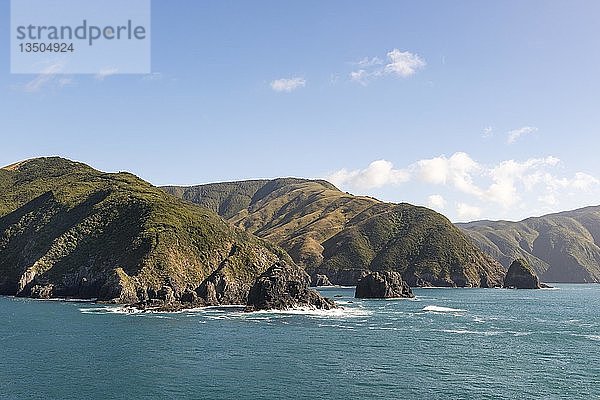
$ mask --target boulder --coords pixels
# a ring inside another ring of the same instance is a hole
[[[198,297],[197,293],[193,290],[192,290],[188,288],[184,290],[185,291],[181,294],[181,298],[180,301],[184,303],[189,303],[193,304],[198,302]]]
[[[371,272],[358,281],[355,293],[355,298],[411,298],[415,296],[406,282],[404,282],[400,273],[392,271],[385,271],[381,272]]]
[[[282,310],[298,308],[325,309],[332,309],[337,307],[332,300],[323,297],[316,291],[309,288],[311,280],[310,276],[301,268],[295,265],[280,262],[275,264],[257,278],[249,293],[246,311],[251,311],[275,309]]]
[[[317,274],[316,274],[313,280],[313,286],[317,287],[322,286],[332,286],[332,284],[327,275]]]
[[[162,300],[166,304],[170,304],[175,302],[174,289],[169,286],[165,286],[160,287],[162,288],[157,292],[157,295],[158,299]]]
[[[503,288],[529,289],[539,289],[541,288],[539,280],[533,268],[523,259],[518,259],[512,262],[504,279]]]

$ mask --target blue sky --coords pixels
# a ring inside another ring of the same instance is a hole
[[[600,159],[597,155],[600,120],[600,33],[598,1],[305,1],[243,1],[153,0],[152,9],[152,75],[11,75],[9,53],[9,0],[0,1],[0,132],[2,136],[0,164],[43,155],[59,155],[90,164],[105,171],[128,170],[155,184],[196,184],[216,181],[285,176],[325,177],[351,193],[372,195],[390,201],[429,205],[456,221],[486,218],[513,219],[600,203]]]

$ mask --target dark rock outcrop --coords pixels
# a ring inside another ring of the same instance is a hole
[[[355,293],[355,298],[411,298],[415,296],[406,282],[404,282],[400,273],[392,271],[384,271],[382,272],[372,272],[360,279],[357,285]]]
[[[313,286],[317,287],[322,286],[332,286],[332,284],[327,275],[317,274],[316,274],[312,281],[313,282]]]
[[[310,276],[300,267],[281,262],[275,264],[257,278],[249,293],[246,311],[252,311],[274,309],[284,310],[297,308],[328,309],[336,308],[335,303],[331,300],[323,297],[316,291],[309,288],[311,280]]]
[[[532,267],[523,259],[518,259],[513,261],[509,268],[504,280],[504,288],[530,289],[539,289],[541,288],[539,280]]]

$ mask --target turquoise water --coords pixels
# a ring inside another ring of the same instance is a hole
[[[558,290],[523,291],[492,289],[416,289],[417,300],[353,300],[353,289],[323,289],[327,296],[336,296],[346,309],[333,312],[315,313],[279,313],[267,312],[244,314],[236,307],[216,308],[173,314],[124,314],[119,308],[82,303],[0,298],[0,399],[237,399],[329,399],[406,398],[439,399],[600,398],[600,285],[560,285]]]

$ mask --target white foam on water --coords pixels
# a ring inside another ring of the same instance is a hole
[[[35,299],[33,300],[42,301],[47,301],[64,302],[85,303],[92,303],[97,301],[97,298],[88,299],[70,298],[52,298],[48,299]]]
[[[322,327],[326,327],[337,328],[341,329],[352,330],[356,328],[353,326],[341,324],[324,324],[322,323],[317,326]]]
[[[144,311],[133,307],[106,306],[102,307],[80,308],[79,309],[80,312],[86,314],[127,314],[127,315],[144,313]]]
[[[582,334],[571,334],[571,336],[582,337],[591,340],[596,341],[600,341],[600,335]]]
[[[302,315],[319,318],[349,318],[369,316],[373,313],[365,309],[350,307],[345,308],[343,307],[327,310],[308,308],[297,308],[285,310],[261,310],[243,314],[249,316],[260,314],[285,316],[298,315]]]
[[[514,332],[513,334],[515,337],[528,336],[532,334],[534,332]]]
[[[464,309],[458,309],[447,307],[443,307],[434,305],[430,305],[423,308],[422,311],[428,312],[443,313],[463,313],[468,311]]]
[[[443,329],[445,330],[441,330],[441,332],[455,334],[461,334],[476,335],[491,336],[495,336],[500,334],[504,332],[496,331],[477,331],[462,329]]]

